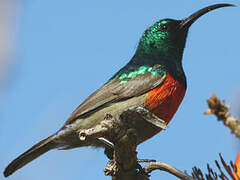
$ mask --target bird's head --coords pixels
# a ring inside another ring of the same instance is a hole
[[[153,25],[147,29],[146,29],[141,38],[138,47],[137,51],[140,52],[148,54],[156,53],[162,55],[169,56],[173,56],[177,57],[182,56],[183,50],[185,46],[186,39],[189,28],[198,18],[212,10],[223,7],[230,6],[235,6],[231,4],[217,4],[215,5],[209,6],[199,10],[188,17],[184,19],[180,20],[168,19],[164,19],[157,22]]]

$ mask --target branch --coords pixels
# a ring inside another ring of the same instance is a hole
[[[209,108],[204,113],[207,115],[211,114],[215,114],[219,121],[223,121],[224,124],[230,128],[232,133],[234,133],[239,139],[240,137],[240,121],[235,117],[231,115],[228,111],[230,109],[230,105],[225,106],[225,102],[224,100],[221,102],[218,97],[214,94],[207,100],[207,101]]]
[[[166,129],[167,127],[166,123],[150,112],[148,110],[141,107],[133,107],[125,111],[118,117],[114,117],[110,114],[106,114],[103,121],[98,125],[93,128],[82,130],[79,134],[79,138],[83,141],[87,140],[105,139],[106,144],[114,144],[113,160],[109,162],[105,170],[105,175],[112,176],[112,180],[149,180],[149,173],[156,169],[165,171],[170,173],[181,179],[188,180],[193,180],[190,176],[178,170],[172,166],[165,163],[159,162],[155,162],[148,165],[143,169],[138,163],[137,156],[136,148],[139,141],[138,132],[139,134],[144,130],[142,129],[157,130]],[[146,162],[144,159],[142,162]]]
[[[172,166],[163,162],[154,162],[144,167],[144,171],[147,173],[151,173],[154,170],[160,170],[168,172],[173,175],[179,178],[179,179],[186,180],[193,180],[193,178],[184,173]]]

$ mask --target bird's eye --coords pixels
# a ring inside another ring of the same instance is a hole
[[[175,31],[177,27],[178,23],[178,21],[172,21],[174,22],[169,22],[161,25],[160,30],[160,31],[164,32],[168,32]]]
[[[167,31],[168,30],[168,26],[166,24],[161,26],[161,31]]]

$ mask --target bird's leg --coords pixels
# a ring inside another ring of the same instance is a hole
[[[113,160],[114,149],[113,148],[109,148],[105,147],[104,153],[108,158],[109,160]]]
[[[113,148],[105,147],[104,154],[108,157],[109,161],[108,160],[107,166],[104,171],[106,175],[114,175],[116,171],[117,170],[113,170],[116,168],[116,164],[114,162],[113,158],[114,154],[114,150]]]
[[[99,141],[103,144],[105,148],[104,153],[108,158],[109,160],[113,160],[114,146],[114,144],[106,139],[104,138],[98,138]]]

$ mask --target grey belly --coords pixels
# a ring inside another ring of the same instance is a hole
[[[142,96],[134,97],[133,98],[123,101],[109,104],[101,109],[98,110],[83,118],[80,118],[76,120],[71,124],[69,125],[71,126],[73,130],[68,130],[67,128],[66,132],[61,135],[56,139],[59,143],[67,145],[67,148],[72,148],[82,146],[102,146],[102,145],[98,140],[84,141],[80,141],[78,137],[79,132],[84,129],[87,129],[92,128],[99,124],[100,124],[100,122],[104,120],[105,115],[108,113],[115,117],[119,116],[122,112],[129,108],[133,107],[140,106],[144,107],[145,95],[140,95]],[[150,138],[154,135],[160,131],[160,129],[142,120],[136,121],[137,123],[133,126],[136,127],[138,140],[137,139],[138,144]]]

